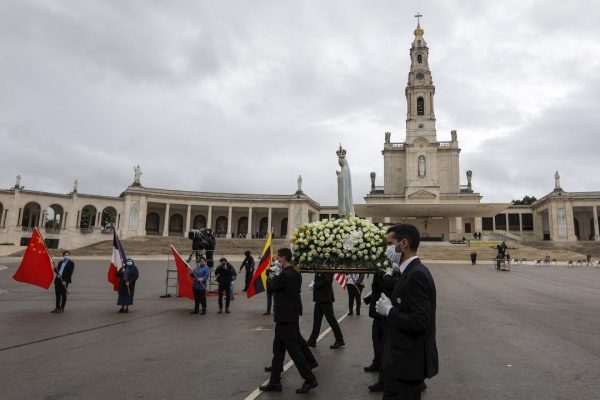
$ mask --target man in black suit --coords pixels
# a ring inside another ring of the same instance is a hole
[[[269,290],[274,293],[275,308],[274,319],[276,324],[275,329],[275,336],[273,344],[273,357],[271,367],[271,376],[268,384],[259,386],[261,391],[282,391],[280,376],[283,370],[283,362],[287,351],[305,381],[301,388],[297,389],[295,393],[306,393],[319,385],[299,345],[299,317],[302,311],[302,305],[300,296],[302,277],[291,265],[292,253],[289,248],[282,248],[277,251],[277,259],[283,268],[280,274],[269,283]]]
[[[420,242],[420,234],[415,226],[407,224],[400,224],[388,228],[388,258],[395,258],[400,255],[399,262],[401,276],[390,298],[383,294],[376,304],[376,311],[381,315],[386,317],[383,364],[384,380],[384,399],[420,400],[421,396],[421,389],[425,378],[431,378],[438,373],[438,356],[435,336],[436,332],[435,314],[436,310],[436,290],[434,281],[428,269],[420,261],[416,253]]]
[[[63,313],[67,298],[67,288],[70,283],[74,269],[74,263],[70,258],[70,251],[63,251],[63,260],[59,262],[58,266],[53,267],[56,275],[54,281],[56,301],[55,308],[51,313]]]
[[[335,343],[329,347],[335,349],[345,346],[343,335],[333,311],[334,294],[332,285],[333,279],[333,273],[316,273],[312,286],[313,292],[313,300],[315,303],[314,310],[313,327],[311,335],[307,342],[310,347],[316,347],[316,341],[320,332],[323,315],[326,318],[335,336]]]

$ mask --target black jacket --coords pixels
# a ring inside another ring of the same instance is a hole
[[[237,275],[233,266],[229,263],[227,263],[226,266],[221,266],[217,267],[215,273],[217,277],[217,282],[219,283],[219,287],[224,288],[228,288]]]
[[[277,276],[272,278],[268,285],[268,290],[274,294],[274,318],[275,322],[298,322],[299,317],[302,313],[302,304],[300,295],[302,280],[301,274],[292,267],[288,266]]]
[[[123,269],[118,270],[116,274],[119,279],[119,292],[124,293],[128,293],[132,295],[134,294],[135,286],[136,282],[139,277],[139,269],[134,265],[130,267],[128,273],[126,273],[126,268],[121,268]],[[129,292],[127,287],[126,282],[129,282]]]
[[[245,268],[246,269],[246,273],[253,273],[255,268],[255,261],[253,257],[251,256],[247,256],[243,261],[239,269],[239,271],[240,271]]]
[[[406,268],[390,297],[393,307],[386,318],[385,325],[385,336],[383,366],[384,373],[396,379],[407,380],[419,380],[435,376],[438,371],[438,355],[436,343],[436,290],[434,281],[428,269],[418,259],[414,259]]]
[[[63,271],[62,278],[62,280],[66,283],[71,283],[72,275],[74,271],[74,263],[73,261],[69,259]],[[59,272],[64,261],[65,260],[61,260],[56,266],[56,268]]]
[[[333,279],[333,273],[315,273],[314,279],[313,294],[313,301],[321,303],[329,303],[335,301],[333,289],[332,285]]]

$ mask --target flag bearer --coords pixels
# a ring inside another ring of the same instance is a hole
[[[54,267],[55,276],[54,281],[56,300],[55,309],[50,313],[60,313],[64,312],[64,308],[67,300],[67,287],[71,282],[72,274],[74,270],[74,263],[70,258],[70,251],[63,251],[63,259],[59,262],[58,266]]]
[[[122,306],[118,313],[128,313],[128,307],[133,304],[135,285],[136,281],[139,277],[139,273],[138,269],[131,258],[127,258],[125,264],[117,273],[119,280],[118,300],[117,305]]]

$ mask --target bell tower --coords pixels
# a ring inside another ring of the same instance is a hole
[[[436,142],[434,103],[435,86],[433,84],[431,73],[428,63],[429,50],[425,39],[423,38],[424,30],[420,25],[421,14],[417,14],[418,23],[417,27],[414,31],[414,39],[410,51],[411,64],[405,94],[407,102],[406,139],[407,143],[413,143],[415,139],[421,137],[425,138],[430,142]]]

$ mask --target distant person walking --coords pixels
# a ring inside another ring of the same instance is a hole
[[[361,292],[364,287],[363,282],[364,278],[364,274],[347,274],[347,289],[349,301],[349,310],[348,315],[353,315],[354,307],[355,302],[356,304],[356,315],[359,316],[360,314],[361,300]]]
[[[477,253],[478,252],[474,251],[470,253],[470,257],[472,265],[476,265],[477,257]]]
[[[233,266],[228,262],[226,258],[221,258],[219,261],[222,263],[217,268],[215,272],[217,278],[218,286],[218,291],[219,295],[218,300],[219,309],[218,313],[221,314],[223,311],[223,294],[225,294],[225,312],[230,313],[229,307],[230,307],[232,283],[236,276],[237,275]]]
[[[255,260],[251,255],[250,251],[246,250],[244,254],[245,254],[245,258],[242,263],[240,267],[238,273],[245,269],[245,285],[243,291],[247,291],[249,285],[254,273],[255,267]]]

